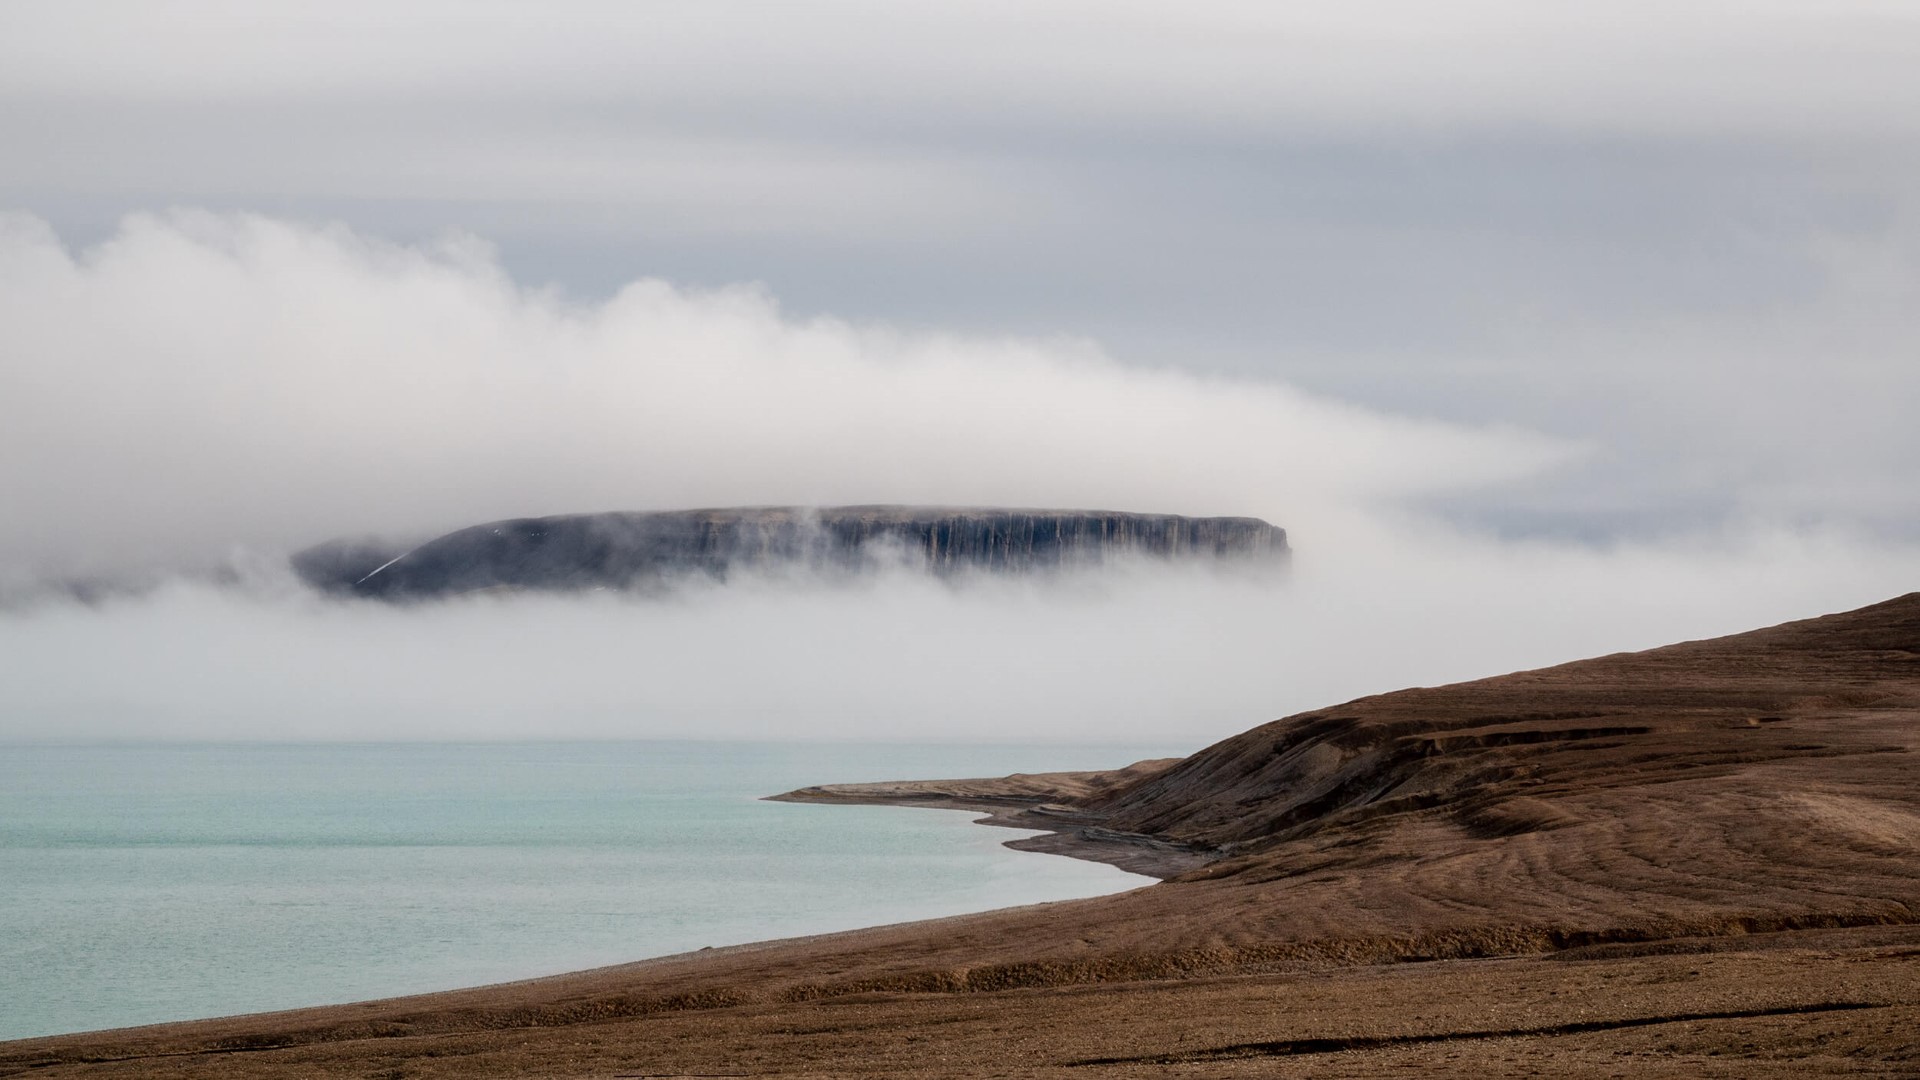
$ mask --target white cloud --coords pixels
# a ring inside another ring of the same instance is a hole
[[[12,511],[0,528],[0,557],[16,566],[74,567],[210,556],[236,544],[286,549],[342,533],[436,531],[492,518],[554,512],[735,504],[889,502],[1062,506],[1264,516],[1307,534],[1379,501],[1464,491],[1535,474],[1571,457],[1571,446],[1524,431],[1474,428],[1396,417],[1309,396],[1274,383],[1122,368],[1088,342],[968,338],[782,316],[772,298],[751,287],[689,292],[660,281],[638,281],[604,304],[578,305],[516,287],[470,237],[420,249],[263,217],[186,214],[130,217],[112,239],[74,256],[36,220],[13,217],[0,232],[0,386],[0,497]]]
[[[1050,582],[989,582],[962,589],[913,578],[883,579],[852,588],[741,581],[662,600],[530,596],[405,607],[325,601],[299,592],[172,585],[148,596],[95,607],[51,604],[0,618],[0,738],[424,739],[707,738],[1144,742],[1191,749],[1281,715],[1410,685],[1428,685],[1740,630],[1875,602],[1920,579],[1920,553],[1831,534],[1773,534],[1604,550],[1490,543],[1411,523],[1405,528],[1314,539],[1289,583],[1166,568]]]
[[[641,280],[604,303],[580,304],[515,285],[473,237],[418,248],[264,217],[185,213],[131,218],[106,242],[76,253],[29,216],[0,222],[0,556],[10,575],[192,560],[247,546],[250,584],[226,590],[181,582],[95,607],[50,602],[0,614],[0,737],[435,738],[638,737],[1057,738],[1205,742],[1277,715],[1402,685],[1441,682],[1740,629],[1873,602],[1920,582],[1920,550],[1826,529],[1750,525],[1652,543],[1594,546],[1502,541],[1447,527],[1415,508],[1554,483],[1581,449],[1534,433],[1393,416],[1263,382],[1123,367],[1086,341],[968,337],[788,316],[755,287],[701,291]],[[502,516],[611,508],[866,501],[1026,504],[1262,515],[1292,530],[1297,566],[1285,584],[1180,569],[958,588],[908,578],[844,589],[764,581],[693,590],[664,601],[535,597],[402,607],[328,602],[292,587],[273,553],[342,532],[435,530]],[[1884,308],[1905,293],[1900,270],[1866,266]]]

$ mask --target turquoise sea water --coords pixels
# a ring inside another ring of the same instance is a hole
[[[959,746],[652,742],[435,745],[0,745],[0,1039],[347,1001],[535,976],[699,948],[1112,892],[1150,882],[1100,864],[1006,850],[1001,843],[1022,833],[976,826],[964,812],[768,803],[757,797],[809,784],[1105,767],[1181,751],[1166,747]]]

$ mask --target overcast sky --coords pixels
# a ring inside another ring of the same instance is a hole
[[[1631,587],[1575,590],[1585,618],[1639,644],[1910,588],[1920,503],[1920,8],[1905,0],[1708,3],[883,3],[37,3],[0,5],[0,586],[43,574],[261,557],[344,532],[418,533],[526,513],[757,502],[1010,502],[1263,515],[1291,529],[1305,569],[1341,551],[1325,610],[1385,610],[1384,594],[1339,593],[1454,543],[1463,592],[1424,595],[1435,606],[1492,588],[1523,553],[1533,583],[1602,578],[1610,555]],[[1490,624],[1484,647],[1406,676],[1467,675],[1541,636]],[[1556,646],[1605,648],[1601,633]]]
[[[1518,425],[1598,445],[1583,468],[1511,498],[1453,506],[1506,528],[1604,535],[1732,514],[1850,518],[1915,532],[1915,324],[1920,314],[1920,9],[1902,0],[1543,3],[967,3],[80,3],[10,3],[0,15],[0,203],[38,215],[80,248],[111,235],[126,212],[184,206],[336,223],[401,243],[465,230],[492,242],[515,280],[594,300],[641,276],[694,286],[760,282],[789,311],[944,331],[1086,337],[1125,365],[1245,373],[1408,414]]]

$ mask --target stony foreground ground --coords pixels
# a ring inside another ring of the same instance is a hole
[[[1385,694],[1262,726],[1182,760],[1118,774],[899,786],[898,801],[978,800],[1014,820],[1058,830],[1054,845],[1149,853],[1170,881],[1116,896],[702,953],[524,983],[332,1008],[0,1044],[0,1075],[169,1077],[1162,1076],[1920,1076],[1920,617],[1918,593],[1844,615],[1453,686]]]

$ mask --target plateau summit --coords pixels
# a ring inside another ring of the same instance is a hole
[[[845,575],[891,567],[946,577],[966,573],[1023,573],[1133,559],[1234,562],[1283,567],[1290,556],[1285,530],[1253,517],[1200,517],[1101,511],[872,505],[823,508],[766,507],[582,514],[503,520],[464,528],[415,545],[341,538],[293,554],[292,567],[305,582],[325,592],[393,600],[434,598],[494,589],[573,591],[595,589],[643,590],[690,578],[725,579],[730,573],[792,569]]]

